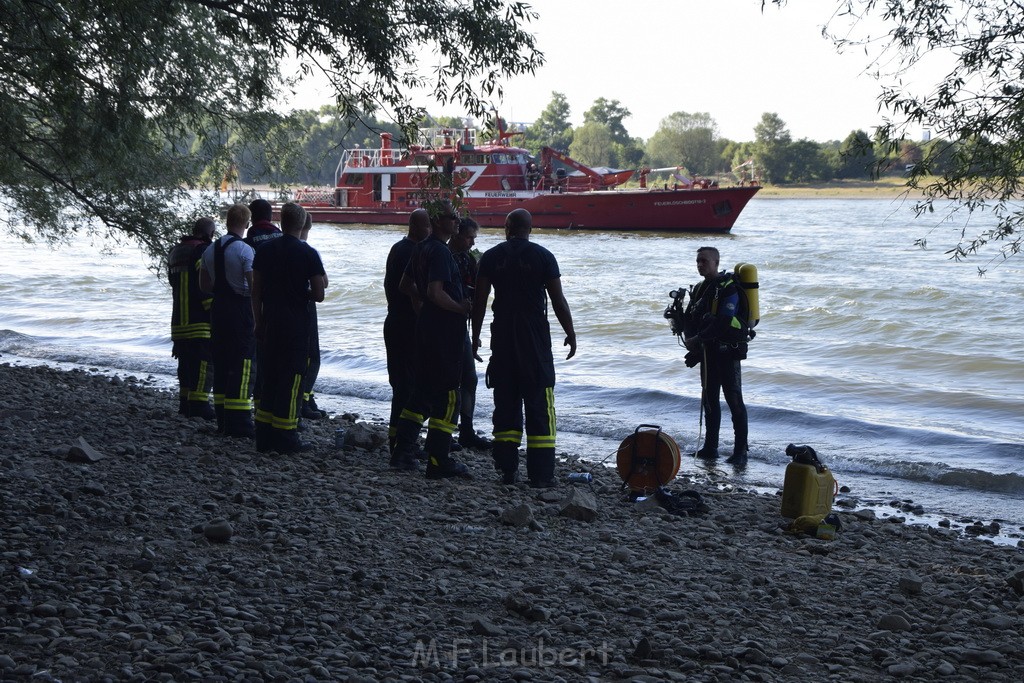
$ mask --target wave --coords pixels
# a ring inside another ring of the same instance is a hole
[[[821,414],[808,410],[782,408],[748,402],[752,458],[777,471],[789,461],[784,448],[789,442],[814,446],[828,466],[839,474],[866,475],[951,488],[1019,495],[1024,493],[1024,444],[917,427],[886,425],[864,419]],[[696,444],[702,428],[698,396],[688,396],[662,389],[630,386],[606,386],[569,383],[555,387],[559,429],[573,443],[589,444],[592,452],[604,452],[644,423],[660,426],[686,450]],[[175,364],[167,348],[161,349],[160,356],[42,342],[32,336],[0,329],[0,353],[15,354],[25,360],[150,375],[158,386],[174,387]],[[324,364],[315,391],[346,411],[353,407],[378,417],[387,416],[391,393],[384,368],[366,357]],[[487,415],[493,408],[490,392],[480,386],[477,413]],[[723,441],[729,442],[729,415],[723,406]],[[347,366],[354,364],[360,368],[354,372]]]
[[[995,473],[977,469],[968,469],[953,467],[938,463],[929,466],[911,462],[889,463],[885,468],[878,468],[878,473],[887,474],[894,477],[916,482],[922,482],[965,489],[1010,494],[1024,494],[1024,476],[1017,473]]]

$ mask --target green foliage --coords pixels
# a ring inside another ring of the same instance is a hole
[[[785,182],[788,177],[790,134],[783,120],[775,113],[765,112],[754,130],[755,136],[753,148],[753,157],[765,181],[770,182]]]
[[[785,179],[792,182],[818,182],[832,180],[834,173],[822,145],[808,139],[801,139],[791,143],[788,147],[789,168]]]
[[[613,136],[607,124],[594,121],[590,121],[575,129],[572,142],[570,146],[570,155],[578,161],[589,166],[609,166],[613,164],[612,152]]]
[[[607,100],[603,97],[597,99],[590,108],[584,114],[584,127],[592,123],[601,124],[606,127],[611,137],[612,148],[607,155],[608,162],[600,165],[623,166],[629,166],[638,164],[643,155],[643,148],[642,143],[630,137],[624,125],[623,120],[631,115],[630,111],[617,100]],[[589,137],[589,133],[584,136]]]
[[[684,166],[692,172],[701,175],[711,174],[718,170],[721,153],[717,146],[718,130],[717,124],[710,114],[701,112],[697,113],[676,112],[661,120],[658,131],[647,141],[647,159],[652,167]]]
[[[876,158],[873,141],[864,130],[855,130],[850,133],[840,145],[838,163],[835,171],[836,177],[841,179],[870,178],[876,171]]]
[[[0,218],[7,230],[24,238],[58,242],[79,231],[96,232],[112,240],[133,239],[155,257],[164,252],[171,238],[198,213],[212,210],[188,192],[201,180],[214,181],[236,163],[245,178],[269,178],[294,172],[297,159],[307,151],[294,143],[303,123],[272,112],[276,99],[318,72],[335,92],[338,117],[349,122],[380,111],[389,112],[402,130],[411,131],[424,112],[410,105],[406,95],[414,88],[429,88],[440,105],[458,102],[471,114],[482,115],[489,97],[500,94],[499,77],[532,72],[543,62],[532,35],[522,27],[537,16],[523,3],[498,0],[349,3],[330,0],[241,0],[228,4],[191,0],[55,0],[45,3],[23,0],[6,0],[0,7],[0,116],[5,143],[0,150]],[[417,62],[422,46],[432,47],[436,57],[428,74],[423,74]],[[283,60],[298,57],[298,73],[282,75]]]
[[[615,160],[614,165],[625,168],[635,168],[641,165],[644,155],[644,141],[640,138],[632,138],[628,144],[624,144],[616,142],[612,144],[613,156]]]
[[[563,93],[552,92],[552,98],[547,106],[526,133],[524,146],[534,155],[539,154],[541,147],[548,146],[561,151],[567,151],[573,139],[573,131],[569,118],[571,111],[566,97]]]
[[[631,112],[617,100],[607,100],[602,97],[596,100],[591,107],[584,114],[584,124],[593,122],[603,124],[608,128],[614,142],[627,145],[631,140],[622,120],[630,116]]]
[[[1024,87],[1021,65],[1024,61],[1024,6],[1016,0],[841,0],[826,32],[840,49],[863,49],[871,61],[869,68],[882,83],[879,102],[895,116],[877,131],[887,156],[896,157],[910,130],[919,127],[929,130],[938,139],[922,147],[922,157],[909,174],[909,186],[922,190],[927,198],[918,205],[919,212],[934,211],[936,199],[954,199],[953,210],[992,212],[998,225],[968,238],[966,221],[961,229],[958,243],[948,252],[957,260],[976,253],[991,242],[1004,242],[992,261],[1019,253],[1024,245],[1024,209],[1020,205],[1024,172]],[[946,74],[936,79],[919,79],[921,65],[946,64]],[[786,0],[771,0],[782,6]]]

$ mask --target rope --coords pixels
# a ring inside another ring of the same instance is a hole
[[[707,370],[707,348],[705,344],[702,344],[702,349],[703,359],[700,372],[701,378],[701,394],[699,408],[698,431],[695,446],[693,453],[692,458],[696,459],[697,452],[700,448],[703,430],[703,426],[704,408],[706,392],[706,379],[705,374]]]

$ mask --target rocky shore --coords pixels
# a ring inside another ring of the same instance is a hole
[[[251,443],[217,436],[209,423],[178,417],[175,397],[137,380],[0,365],[0,569],[3,573],[0,630],[0,681],[593,681],[1024,680],[1024,551],[965,538],[951,530],[912,526],[840,510],[844,528],[830,541],[787,533],[778,496],[737,490],[726,479],[683,477],[672,488],[700,491],[708,510],[693,516],[675,516],[656,504],[627,501],[614,470],[596,469],[593,485],[566,483],[565,473],[587,469],[571,455],[558,464],[561,487],[543,491],[499,484],[485,452],[463,452],[475,480],[435,482],[387,470],[383,426],[360,422],[350,415],[306,423],[314,451],[292,457],[256,453]],[[347,429],[348,446],[335,447],[335,429]]]

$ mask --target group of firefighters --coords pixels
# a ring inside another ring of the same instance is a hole
[[[191,235],[183,237],[168,255],[168,271],[173,294],[171,330],[174,356],[178,359],[179,411],[186,416],[216,419],[218,432],[231,436],[255,439],[257,450],[290,453],[310,448],[298,437],[299,417],[318,418],[325,415],[317,407],[311,390],[319,367],[316,303],[323,300],[328,281],[319,254],[305,242],[312,222],[303,207],[290,202],[281,207],[281,229],[271,222],[272,206],[259,198],[247,206],[235,203],[226,213],[226,234],[214,242],[215,221],[206,217],[196,221]]]
[[[530,487],[554,486],[555,413],[553,392],[555,376],[547,307],[549,302],[563,331],[569,359],[576,354],[576,337],[571,313],[562,289],[558,264],[551,252],[530,240],[532,217],[524,208],[511,211],[504,222],[505,240],[476,259],[471,252],[479,227],[471,218],[461,218],[449,200],[434,200],[410,213],[408,234],[393,245],[387,259],[384,286],[388,312],[383,326],[388,373],[393,395],[388,431],[391,469],[416,472],[424,459],[427,479],[470,477],[468,467],[451,457],[457,427],[459,447],[489,448],[503,484],[516,484],[519,474],[519,448],[526,433],[526,473]],[[300,418],[316,419],[327,415],[317,407],[312,391],[320,363],[316,303],[323,302],[328,281],[319,253],[307,244],[311,216],[295,202],[280,207],[281,229],[271,222],[272,206],[259,198],[247,206],[238,203],[227,210],[225,235],[214,242],[215,221],[203,217],[168,255],[169,276],[173,292],[172,327],[173,354],[178,360],[181,414],[217,420],[218,433],[255,439],[257,451],[289,453],[310,449],[299,437]],[[698,252],[698,270],[704,278],[686,314],[704,321],[700,334],[686,339],[693,365],[700,364],[707,432],[704,446],[695,455],[711,459],[718,456],[719,393],[724,391],[736,431],[732,462],[746,464],[747,422],[740,386],[740,359],[719,337],[717,320],[735,320],[735,294],[718,268],[718,250],[704,246]],[[481,331],[492,289],[494,294],[486,386],[494,390],[493,443],[475,433],[473,423]],[[418,440],[425,421],[428,432],[422,449]]]

